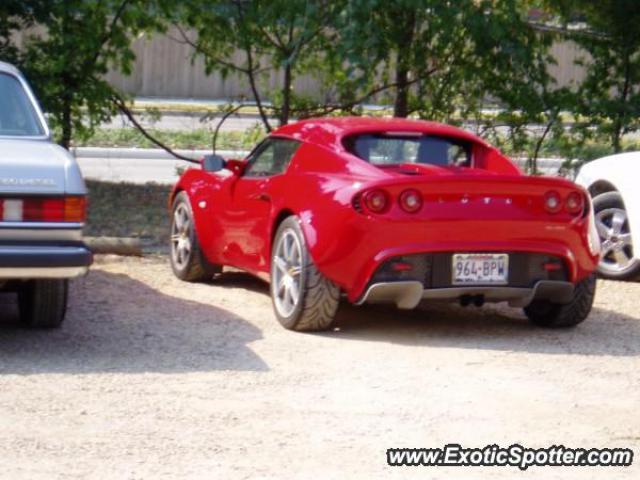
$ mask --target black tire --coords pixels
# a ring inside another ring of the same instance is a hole
[[[195,230],[195,223],[193,213],[189,199],[185,192],[180,192],[175,198],[173,203],[172,214],[170,240],[170,256],[171,266],[175,276],[182,280],[190,282],[197,282],[209,280],[217,273],[221,272],[221,267],[213,264],[209,263],[201,249]],[[189,253],[178,254],[178,240],[174,239],[174,235],[178,235],[177,230],[181,230],[179,235],[183,237],[182,240],[188,240],[189,244]],[[176,217],[178,213],[186,215],[189,220],[188,227],[185,227],[184,231],[178,228]]]
[[[42,279],[27,281],[18,291],[18,300],[20,319],[21,323],[32,328],[55,328],[60,327],[64,319],[67,307],[68,291],[68,280],[58,279]]]
[[[573,298],[568,304],[555,304],[548,301],[538,300],[534,300],[531,304],[524,308],[525,313],[531,322],[539,326],[551,328],[563,328],[572,327],[580,323],[586,319],[592,308],[596,290],[596,276],[593,274],[578,283],[575,287]]]
[[[604,254],[598,266],[598,274],[604,278],[619,280],[627,280],[637,278],[640,274],[640,261],[636,259],[631,260],[628,265],[621,268],[617,264],[613,255],[603,251]],[[602,215],[607,216],[607,212],[612,212],[616,210],[622,210],[626,216],[626,211],[623,199],[619,192],[613,191],[597,195],[593,200],[594,211],[597,219]],[[633,258],[633,244],[627,246],[623,248],[625,256]],[[605,248],[606,242],[612,238],[606,237],[599,231],[600,239]],[[628,219],[622,226],[623,233],[630,234],[629,231]]]
[[[321,331],[330,328],[334,321],[340,298],[340,288],[321,274],[315,265],[308,251],[302,231],[297,217],[291,215],[280,224],[274,239],[271,257],[271,296],[275,314],[279,322],[287,329],[299,331]],[[276,265],[275,257],[279,245],[286,234],[293,234],[299,243],[300,249],[300,259],[299,294],[292,312],[286,316],[281,312],[277,304]]]

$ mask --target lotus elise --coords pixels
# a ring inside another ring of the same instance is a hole
[[[303,331],[328,329],[333,323],[341,296],[351,303],[391,303],[402,309],[413,309],[422,301],[447,301],[479,306],[486,302],[505,302],[522,309],[533,323],[551,328],[577,325],[589,315],[595,292],[594,271],[598,263],[600,245],[588,192],[565,179],[526,176],[506,156],[477,137],[461,129],[436,123],[403,119],[335,118],[307,120],[281,127],[256,146],[244,160],[226,160],[213,154],[204,158],[199,167],[186,170],[171,193],[171,265],[176,276],[187,281],[209,280],[225,266],[240,268],[269,282],[275,316],[285,328]]]

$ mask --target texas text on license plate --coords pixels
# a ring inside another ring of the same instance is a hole
[[[508,254],[454,254],[452,258],[452,270],[453,284],[459,285],[466,284],[499,284],[503,285],[508,283]]]

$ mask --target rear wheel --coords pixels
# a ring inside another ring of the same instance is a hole
[[[42,279],[40,280],[33,280],[25,283],[18,292],[18,299],[20,319],[21,323],[32,328],[56,328],[60,326],[64,319],[67,307],[68,291],[68,280],[56,279]]]
[[[193,282],[208,280],[221,271],[221,267],[209,263],[201,250],[195,230],[195,224],[192,209],[186,192],[180,192],[176,197],[173,204],[173,213],[171,227],[171,264],[174,274],[182,280]]]
[[[585,320],[589,314],[592,307],[596,289],[596,278],[593,274],[576,284],[572,300],[567,304],[557,304],[543,300],[534,300],[531,304],[524,308],[525,313],[531,322],[542,327],[559,328],[563,328],[575,326]]]
[[[271,295],[275,313],[278,320],[285,328],[300,331],[316,331],[328,329],[333,323],[339,302],[340,291],[338,287],[319,272],[309,254],[297,217],[292,216],[283,221],[277,231],[273,245],[271,263]]]
[[[602,246],[602,253],[597,272],[603,277],[622,280],[632,278],[640,274],[640,260],[634,258],[633,245],[627,214],[622,197],[618,192],[609,192],[596,196],[593,201],[596,225]]]

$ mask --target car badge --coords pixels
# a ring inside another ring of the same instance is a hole
[[[0,177],[0,186],[32,186],[55,187],[56,185],[56,180],[49,178],[27,178],[5,177]]]

